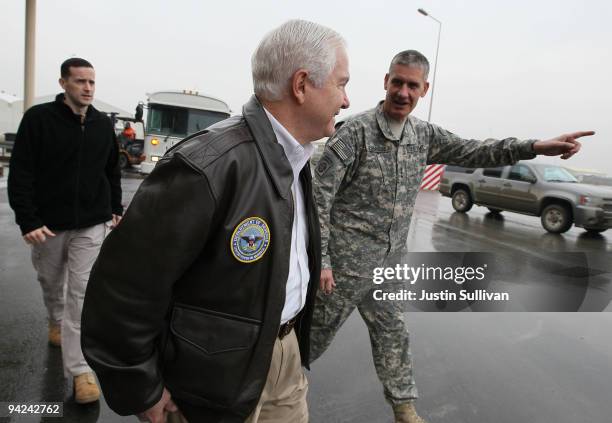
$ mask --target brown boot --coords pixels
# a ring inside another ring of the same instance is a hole
[[[75,402],[79,404],[84,404],[94,402],[98,400],[100,396],[100,392],[99,388],[97,384],[93,373],[90,372],[79,375],[74,378],[74,394]]]
[[[418,415],[416,411],[413,403],[406,403],[394,406],[393,405],[393,410],[395,418],[395,423],[428,423]]]
[[[59,324],[53,323],[49,323],[48,330],[48,341],[50,345],[57,347],[61,347],[61,325]]]

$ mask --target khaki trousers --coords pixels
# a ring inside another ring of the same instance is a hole
[[[271,364],[265,385],[258,404],[245,423],[308,423],[308,410],[306,400],[308,383],[302,368],[298,342],[293,330],[281,340],[277,338],[275,342]],[[188,423],[186,419],[178,412],[168,414],[167,423]]]
[[[46,241],[32,246],[32,262],[42,289],[44,302],[47,309],[49,322],[61,326],[61,344],[65,378],[72,377],[92,371],[85,360],[80,346],[81,315],[84,296],[91,269],[98,255],[100,247],[109,229],[106,224],[99,224],[94,226],[77,230],[55,231],[55,237],[47,237]]]

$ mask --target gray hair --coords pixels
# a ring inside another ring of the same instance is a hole
[[[306,69],[309,73],[309,78],[315,87],[319,88],[323,86],[336,64],[336,53],[338,48],[347,46],[345,40],[335,31],[327,27],[311,22],[303,20],[290,20],[266,35],[260,43],[251,58],[254,93],[261,98],[270,101],[281,100],[288,92],[289,83],[295,72],[299,69]]]
[[[426,57],[421,53],[415,50],[405,50],[395,55],[391,62],[389,70],[390,73],[392,65],[399,65],[420,67],[423,71],[424,75],[424,79],[427,80],[429,71],[429,63]]]

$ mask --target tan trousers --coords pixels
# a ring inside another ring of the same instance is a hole
[[[270,368],[262,394],[256,408],[244,423],[308,423],[308,410],[306,400],[308,387],[308,383],[302,368],[298,343],[294,330],[281,340],[277,339],[274,346],[273,354]],[[167,423],[188,423],[186,419],[179,413],[169,413]]]
[[[90,227],[80,229],[61,231],[55,231],[55,237],[47,237],[46,241],[32,246],[32,262],[42,289],[44,302],[47,310],[50,323],[61,325],[61,347],[65,377],[76,376],[80,374],[92,371],[83,357],[80,342],[81,314],[84,295],[92,266],[98,255],[102,243],[109,230],[107,225],[103,223]]]

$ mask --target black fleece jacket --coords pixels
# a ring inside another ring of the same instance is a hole
[[[15,212],[17,222],[23,235],[44,225],[53,230],[68,230],[88,227],[110,220],[113,214],[122,215],[120,173],[118,165],[118,145],[110,118],[90,105],[87,110],[84,122],[64,102],[64,94],[58,94],[54,102],[37,105],[27,110],[20,123],[11,157],[8,184],[9,203]]]

